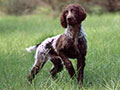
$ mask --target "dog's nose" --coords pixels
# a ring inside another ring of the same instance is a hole
[[[69,17],[67,18],[69,22],[70,21],[72,20],[72,17]]]

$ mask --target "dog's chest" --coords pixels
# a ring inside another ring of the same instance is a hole
[[[76,52],[75,54],[76,51],[74,47],[75,47],[74,44],[74,39],[69,37],[64,34],[62,35],[61,36],[57,41],[56,47],[57,51],[57,52],[61,52],[61,51],[65,53],[66,55],[67,53],[67,57],[68,55],[71,59],[74,55],[75,57]]]
[[[71,58],[75,58],[79,55],[77,54],[80,54],[79,48],[82,48],[82,44],[85,45],[83,43],[79,42],[79,39],[85,37],[84,31],[83,28],[75,30],[71,29],[72,28],[67,28],[65,33],[59,37],[59,39],[57,41],[56,47],[58,52],[62,52],[60,51],[64,52],[64,55],[65,53],[67,57]]]

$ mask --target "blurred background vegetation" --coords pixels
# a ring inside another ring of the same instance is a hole
[[[87,12],[92,13],[101,14],[107,12],[119,12],[120,10],[120,0],[0,0],[0,14],[3,14],[8,15],[6,14],[13,15],[19,15],[30,14],[34,13],[39,14],[41,11],[47,14],[50,13],[48,14],[54,15],[59,14],[59,13],[64,6],[71,3],[78,3],[82,5],[86,10]]]
[[[59,16],[62,8],[68,4],[73,3],[78,3],[82,5],[86,10],[88,14],[86,21],[82,24],[87,34],[88,53],[87,54],[84,80],[84,84],[82,90],[120,90],[120,0],[0,0],[0,90],[80,90],[79,86],[77,85],[76,80],[71,80],[69,76],[68,77],[68,73],[64,68],[63,72],[59,73],[55,80],[51,79],[49,71],[52,65],[49,61],[46,65],[36,77],[36,78],[30,86],[27,84],[26,77],[29,72],[34,61],[34,52],[30,54],[25,51],[25,48],[35,44],[41,42],[48,37],[54,36],[63,33],[64,29],[60,25]],[[76,65],[77,61],[75,60],[71,60],[76,70]]]

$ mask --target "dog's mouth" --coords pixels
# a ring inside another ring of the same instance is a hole
[[[69,19],[71,20],[67,19],[67,24],[73,26],[77,24],[77,20],[73,19]]]

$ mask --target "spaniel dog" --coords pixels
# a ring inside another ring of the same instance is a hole
[[[78,83],[83,83],[83,78],[85,63],[85,58],[87,51],[87,47],[86,36],[83,28],[81,23],[85,20],[86,16],[86,12],[85,12],[84,8],[83,8],[78,4],[71,4],[64,8],[60,18],[62,28],[66,28],[64,33],[63,34],[52,37],[45,40],[41,43],[34,46],[30,47],[26,49],[28,52],[32,52],[31,51],[36,49],[35,62],[33,66],[31,71],[30,72],[27,77],[28,81],[31,83],[35,76],[47,61],[50,60],[53,64],[54,65],[50,72],[51,76],[53,77],[59,72],[63,69],[63,63],[71,78],[75,75],[75,71],[71,62],[69,59],[69,58],[73,59],[77,59],[77,71],[78,75],[77,77]]]

